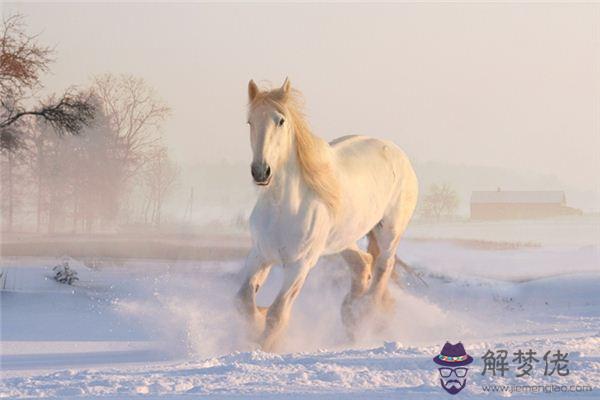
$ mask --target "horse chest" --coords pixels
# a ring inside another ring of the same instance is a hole
[[[265,258],[283,264],[294,261],[318,249],[326,239],[326,233],[316,221],[323,217],[323,212],[318,204],[302,204],[298,207],[290,208],[289,204],[275,204],[259,201],[256,205],[251,216],[250,223],[254,242]]]

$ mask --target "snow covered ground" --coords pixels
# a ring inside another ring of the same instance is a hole
[[[552,393],[553,398],[598,398],[600,394],[600,248],[594,235],[588,243],[549,244],[503,249],[448,240],[405,240],[398,253],[421,274],[427,285],[405,276],[405,287],[393,286],[397,309],[392,317],[375,316],[362,326],[354,343],[346,339],[338,312],[349,283],[348,273],[340,258],[324,258],[312,272],[294,308],[292,319],[281,354],[265,354],[246,341],[231,301],[237,288],[242,260],[216,262],[131,260],[117,265],[107,261],[93,270],[76,260],[68,260],[81,279],[73,287],[52,281],[52,267],[62,260],[37,258],[3,259],[2,268],[6,274],[5,290],[1,292],[1,369],[0,398],[101,396],[105,398],[174,398],[207,395],[232,398],[262,397],[271,398],[401,398],[450,397],[440,386],[437,368],[432,359],[446,341],[463,343],[475,361],[470,367],[467,384],[460,397],[520,396],[509,392],[487,393],[485,385],[556,385],[577,388],[592,387],[592,391]],[[504,378],[482,375],[484,353],[488,350],[536,350],[540,361],[547,350],[568,352],[569,376],[544,376],[543,360],[535,366],[533,378],[517,378],[515,362]],[[276,268],[258,299],[266,305],[277,292],[281,275]],[[526,397],[546,396],[533,393]]]

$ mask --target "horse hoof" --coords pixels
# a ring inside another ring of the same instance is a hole
[[[259,341],[260,347],[262,351],[270,353],[274,353],[277,352],[278,348],[278,342],[275,337],[271,335],[267,336],[263,335]]]
[[[245,325],[246,337],[248,341],[256,344],[260,346],[260,339],[264,332],[266,324],[266,317],[267,307],[257,307],[257,310],[253,313],[247,316],[245,320]]]
[[[396,302],[394,298],[388,293],[386,291],[382,297],[379,304],[381,311],[387,314],[393,314],[394,311],[396,306]]]
[[[357,298],[351,297],[347,297],[342,304],[341,317],[348,339],[353,342],[356,340],[356,333],[364,326],[372,308],[370,298],[367,296],[362,296]]]

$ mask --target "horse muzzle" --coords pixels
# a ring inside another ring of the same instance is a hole
[[[267,163],[263,162],[253,162],[251,166],[251,173],[254,180],[256,184],[261,186],[265,186],[269,184],[271,179],[271,168]]]

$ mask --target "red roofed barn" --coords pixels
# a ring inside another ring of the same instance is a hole
[[[566,197],[564,191],[503,191],[499,189],[495,191],[473,191],[471,198],[471,219],[478,220],[521,219],[529,219],[544,218],[565,215],[581,214],[582,211],[566,206]]]

